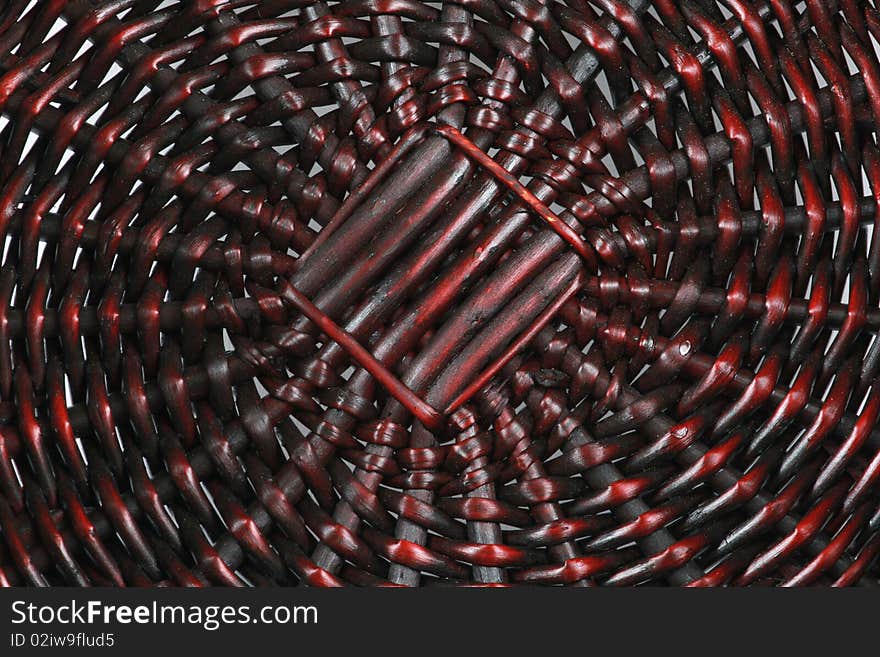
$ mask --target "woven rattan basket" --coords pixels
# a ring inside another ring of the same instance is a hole
[[[0,286],[0,583],[14,585],[383,585],[556,584],[579,585],[876,585],[880,574],[880,384],[880,155],[876,142],[880,108],[880,14],[872,1],[628,0],[350,0],[330,3],[292,0],[8,0],[0,3],[0,234],[4,239]]]

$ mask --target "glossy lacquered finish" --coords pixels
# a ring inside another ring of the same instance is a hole
[[[429,4],[414,0],[295,2],[291,0],[10,0],[0,12],[0,234],[7,240],[0,269],[0,583],[8,585],[575,585],[580,586],[877,585],[880,574],[880,340],[880,154],[875,143],[880,111],[880,13],[875,2],[700,0],[487,0]]]

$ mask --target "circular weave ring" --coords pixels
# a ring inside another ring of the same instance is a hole
[[[426,2],[419,0],[6,0],[0,11],[0,585],[664,585],[875,585],[880,583],[880,150],[880,11],[875,0],[482,0]]]

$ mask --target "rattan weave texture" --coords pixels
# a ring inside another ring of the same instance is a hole
[[[402,585],[535,584],[600,585],[875,585],[880,582],[880,383],[880,154],[876,146],[880,111],[880,13],[874,1],[620,0],[352,0],[325,3],[305,0],[9,0],[0,4],[0,234],[5,239],[0,276],[0,583],[15,585]]]

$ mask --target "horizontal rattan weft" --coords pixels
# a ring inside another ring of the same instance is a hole
[[[874,0],[618,0],[345,0],[8,0],[0,3],[0,448],[0,583],[11,585],[285,585],[872,586],[880,583],[880,206],[880,59],[880,12]]]

